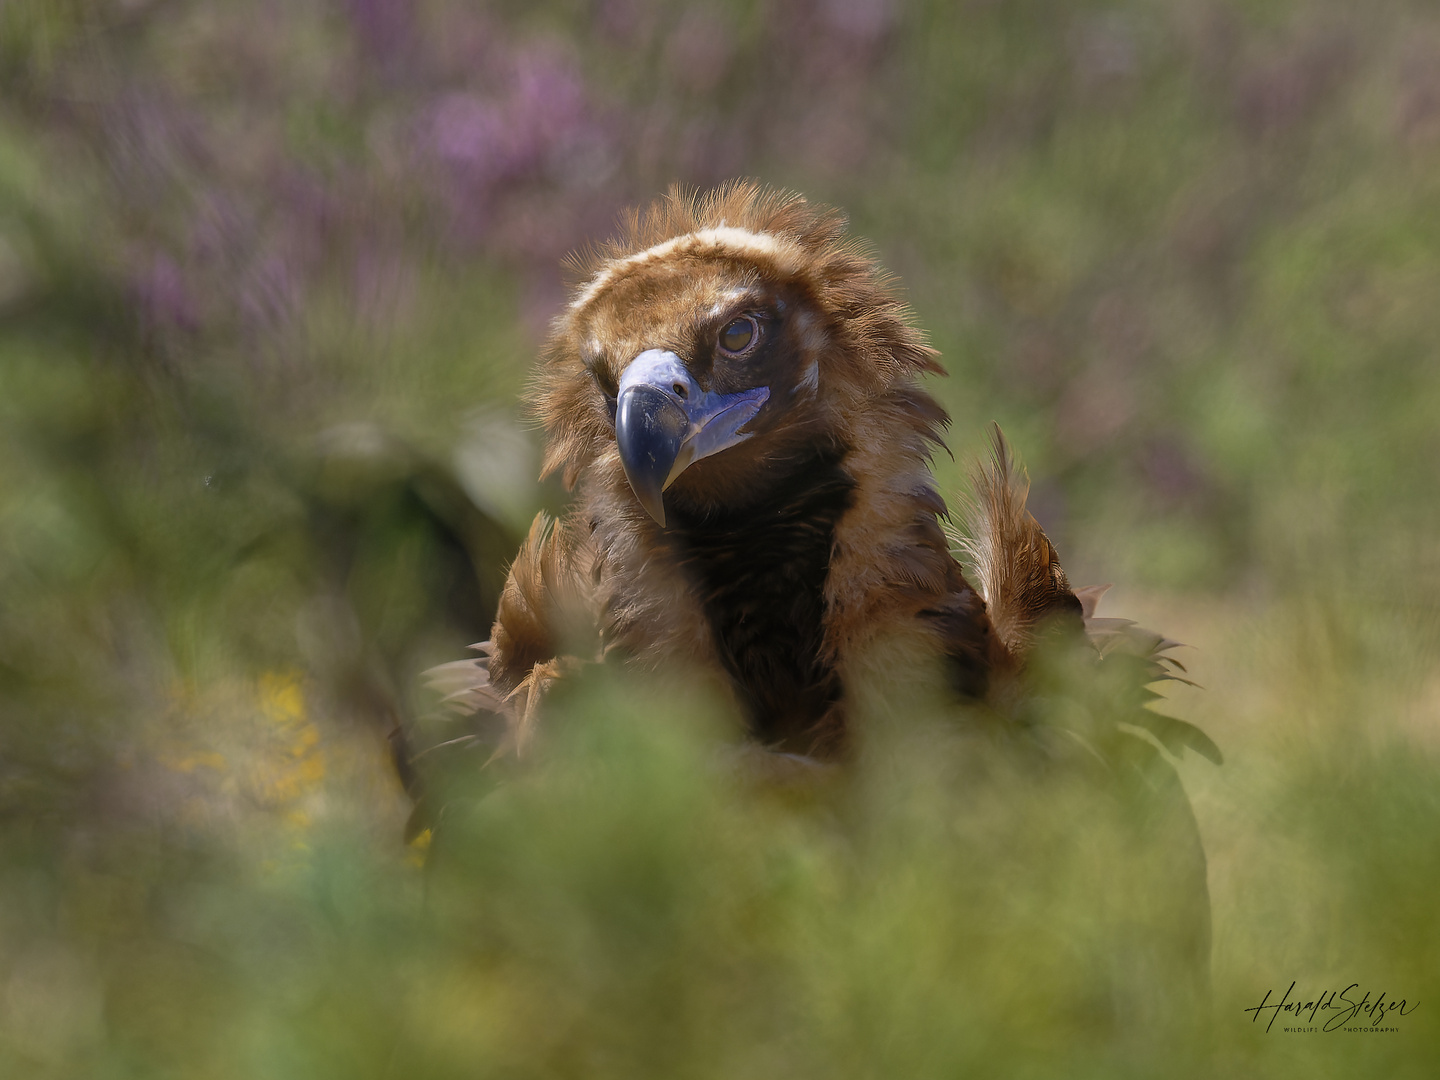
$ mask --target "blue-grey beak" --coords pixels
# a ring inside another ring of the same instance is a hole
[[[745,440],[751,435],[738,430],[754,417],[770,395],[768,387],[759,387],[726,396],[703,390],[675,353],[654,349],[640,353],[626,368],[619,383],[616,414],[616,441],[624,471],[643,508],[663,527],[666,523],[662,492],[693,463]]]

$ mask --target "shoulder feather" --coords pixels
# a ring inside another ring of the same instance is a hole
[[[978,464],[972,473],[973,495],[963,515],[969,536],[956,537],[959,551],[972,570],[976,587],[984,600],[995,633],[1011,657],[1019,662],[1029,653],[1041,623],[1054,616],[1080,617],[1083,605],[1071,588],[1054,546],[1026,507],[1029,485],[1028,476],[1015,463],[999,425],[992,425],[992,453],[990,461]]]

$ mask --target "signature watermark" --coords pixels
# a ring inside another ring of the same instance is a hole
[[[1412,1015],[1419,1003],[1410,1003],[1405,999],[1391,1000],[1383,990],[1372,1002],[1370,991],[1362,991],[1358,983],[1351,983],[1341,991],[1327,990],[1314,997],[1293,997],[1297,983],[1293,981],[1278,1000],[1272,1002],[1274,990],[1267,990],[1260,1004],[1243,1011],[1252,1015],[1252,1023],[1257,1023],[1268,1013],[1267,1033],[1283,1012],[1295,1023],[1281,1028],[1284,1032],[1309,1033],[1348,1031],[1386,1033],[1400,1031],[1394,1024],[1396,1018]]]

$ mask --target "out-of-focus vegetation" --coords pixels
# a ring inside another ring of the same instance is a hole
[[[1424,3],[962,3],[879,0],[443,2],[439,0],[4,0],[0,33],[0,1076],[112,1077],[707,1076],[1430,1076],[1440,1055],[1440,361],[1440,15]],[[1000,419],[1035,476],[1034,504],[1078,580],[1122,581],[1108,606],[1191,643],[1200,690],[1170,696],[1227,751],[1226,765],[1181,764],[1210,854],[1215,920],[1213,1021],[1196,1037],[1094,1018],[1091,916],[1115,886],[1070,793],[1011,784],[1002,800],[954,784],[947,745],[917,733],[839,803],[808,806],[734,791],[714,769],[706,711],[604,687],[568,704],[549,764],[514,776],[436,835],[432,873],[402,837],[408,807],[386,759],[386,732],[425,707],[415,675],[484,636],[505,560],[532,512],[564,494],[534,485],[534,442],[514,406],[545,322],[561,303],[561,257],[675,180],[703,185],[750,174],[842,206],[898,275],[953,374],[933,387],[956,418],[941,480],[954,492],[990,418]],[[1296,981],[1300,995],[1353,984],[1417,1005],[1393,1033],[1286,1034],[1242,1012]]]

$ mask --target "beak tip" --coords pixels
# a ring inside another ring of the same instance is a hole
[[[648,472],[638,469],[626,469],[627,478],[638,503],[648,516],[663,528],[667,525],[667,520],[663,496],[663,488],[654,473]]]

